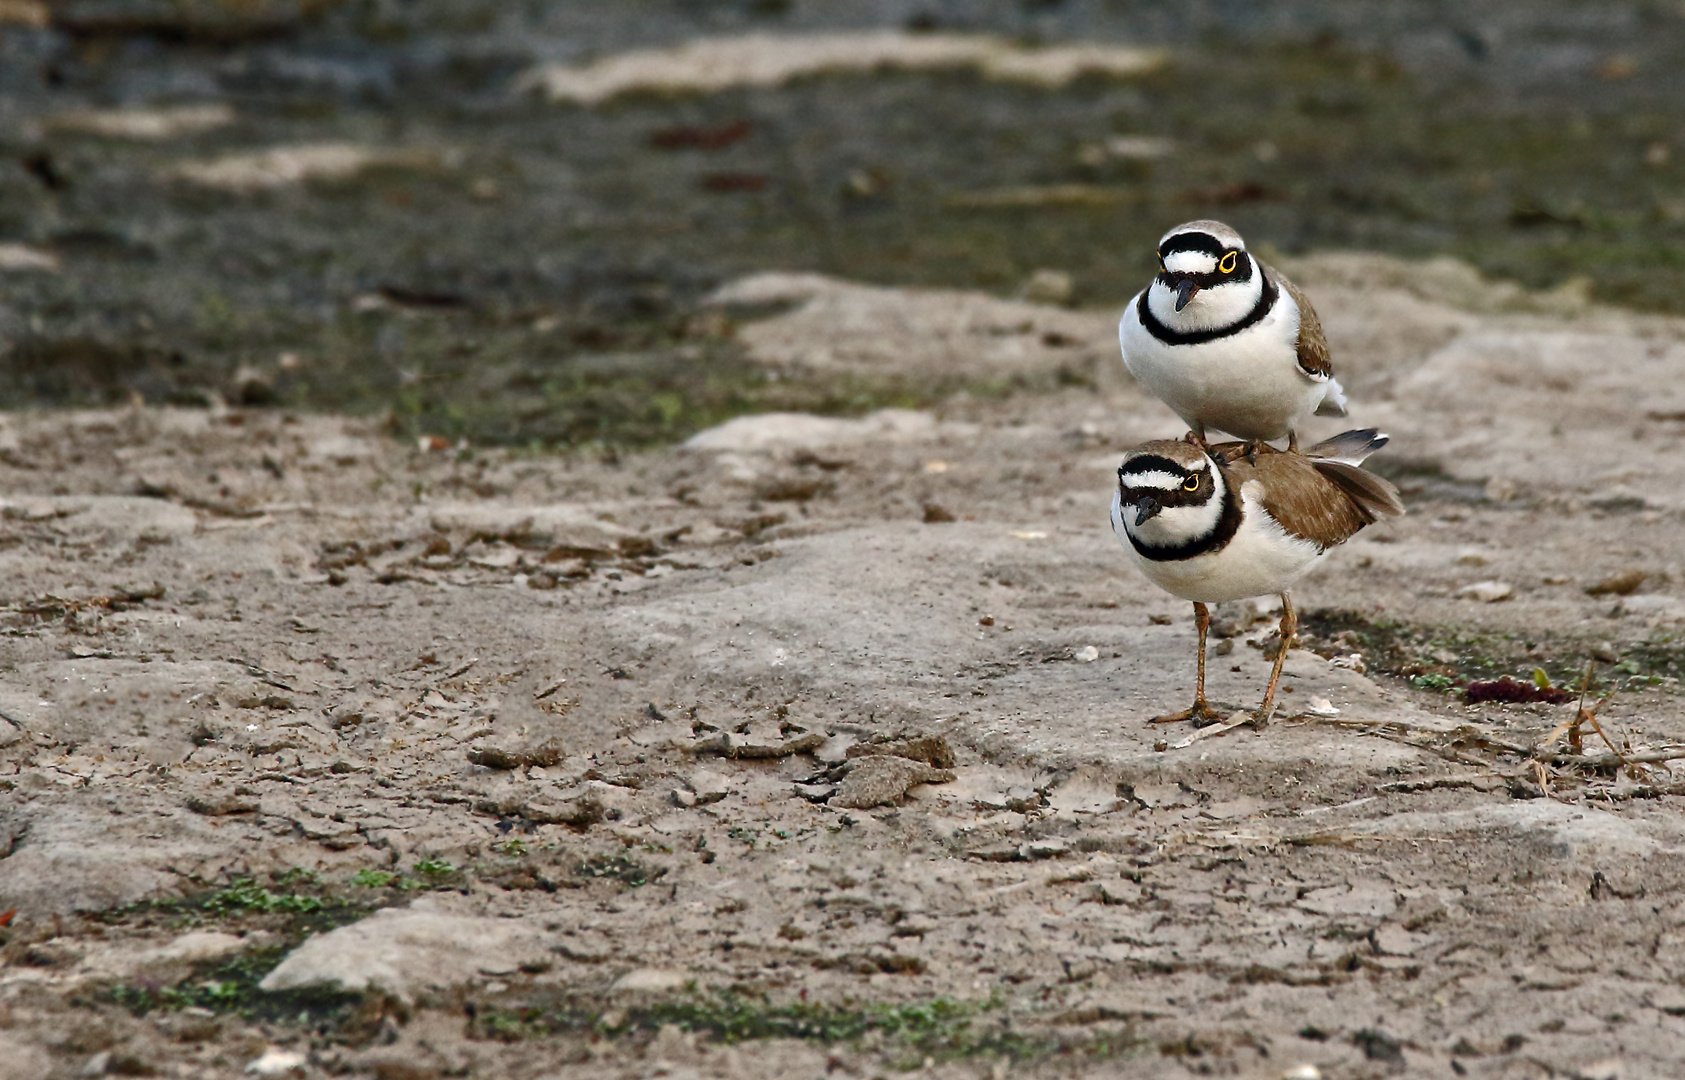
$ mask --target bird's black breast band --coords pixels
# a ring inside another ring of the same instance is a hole
[[[1279,295],[1279,288],[1260,267],[1260,274],[1263,284],[1259,299],[1252,310],[1240,320],[1227,326],[1208,330],[1181,332],[1165,326],[1151,311],[1148,302],[1149,288],[1141,293],[1137,303],[1138,318],[1144,327],[1159,341],[1172,345],[1187,345],[1204,343],[1239,332],[1261,321],[1273,307]]]

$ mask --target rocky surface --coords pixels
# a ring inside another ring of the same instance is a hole
[[[3,681],[0,703],[0,1056],[17,1075],[591,1076],[932,1075],[1666,1077],[1685,1067],[1685,797],[1661,757],[1685,736],[1679,691],[1685,324],[1490,286],[1460,268],[1348,256],[1293,264],[1326,320],[1359,423],[1393,433],[1382,456],[1412,509],[1343,546],[1295,592],[1306,622],[1275,725],[1211,736],[1145,723],[1191,695],[1193,632],[1187,607],[1141,581],[1107,531],[1104,507],[1120,450],[1179,429],[1106,361],[1111,318],[968,295],[968,325],[1037,325],[1015,371],[1046,374],[1056,352],[1092,357],[1087,366],[992,397],[958,396],[933,413],[737,420],[674,450],[620,457],[546,456],[392,441],[370,422],[260,410],[144,408],[7,416],[0,437]],[[910,373],[1003,369],[1005,350],[968,350],[931,320],[954,311],[954,296],[809,281],[809,301],[743,323],[744,349],[775,369],[852,340]],[[1624,762],[1567,705],[1464,703],[1443,688],[1495,673],[1569,681],[1593,658],[1612,698],[1596,715]],[[1269,604],[1218,610],[1210,689],[1215,700],[1254,704],[1268,669]]]

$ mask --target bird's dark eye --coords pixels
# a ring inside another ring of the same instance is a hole
[[[1183,490],[1190,492],[1197,491],[1200,485],[1200,474],[1188,475],[1182,486]]]
[[[1237,266],[1238,251],[1230,251],[1226,253],[1218,264],[1218,268],[1225,274],[1234,272]]]

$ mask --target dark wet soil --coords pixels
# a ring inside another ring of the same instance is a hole
[[[1586,275],[1596,297],[1653,310],[1685,311],[1685,99],[1675,58],[1685,44],[1685,10],[1657,3],[1290,4],[1006,2],[979,5],[743,3],[569,4],[183,3],[55,5],[49,29],[0,28],[0,241],[28,242],[61,258],[59,274],[6,274],[0,315],[0,406],[223,399],[391,415],[394,431],[524,445],[640,444],[670,440],[733,413],[780,406],[845,412],[931,396],[902,387],[771,383],[731,345],[729,326],[696,317],[696,300],[723,279],[766,268],[810,269],[863,280],[1015,290],[1038,267],[1070,271],[1081,305],[1119,305],[1147,274],[1151,242],[1169,223],[1220,215],[1268,250],[1366,248],[1418,256],[1449,253],[1535,288]],[[997,83],[964,73],[812,78],[783,89],[675,98],[635,95],[596,109],[545,104],[511,89],[526,66],[712,33],[888,24],[998,32],[1042,41],[1109,40],[1168,46],[1173,62],[1144,80],[1085,79],[1057,92]],[[237,150],[328,141],[427,151],[421,159],[347,180],[252,196],[205,192],[166,177],[175,165]],[[200,135],[154,144],[53,131],[43,120],[68,108],[227,102],[237,122]],[[1174,150],[1152,161],[1111,158],[1093,149],[1116,134],[1169,137]],[[1090,198],[1034,198],[1058,185],[1085,185]]]

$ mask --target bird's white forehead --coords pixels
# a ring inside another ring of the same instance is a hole
[[[1209,253],[1196,251],[1178,251],[1170,254],[1163,260],[1166,271],[1177,272],[1210,273],[1215,271],[1218,259]]]
[[[1169,491],[1180,489],[1185,481],[1185,477],[1160,470],[1152,470],[1138,473],[1131,472],[1123,474],[1119,479],[1131,488],[1154,488]]]

